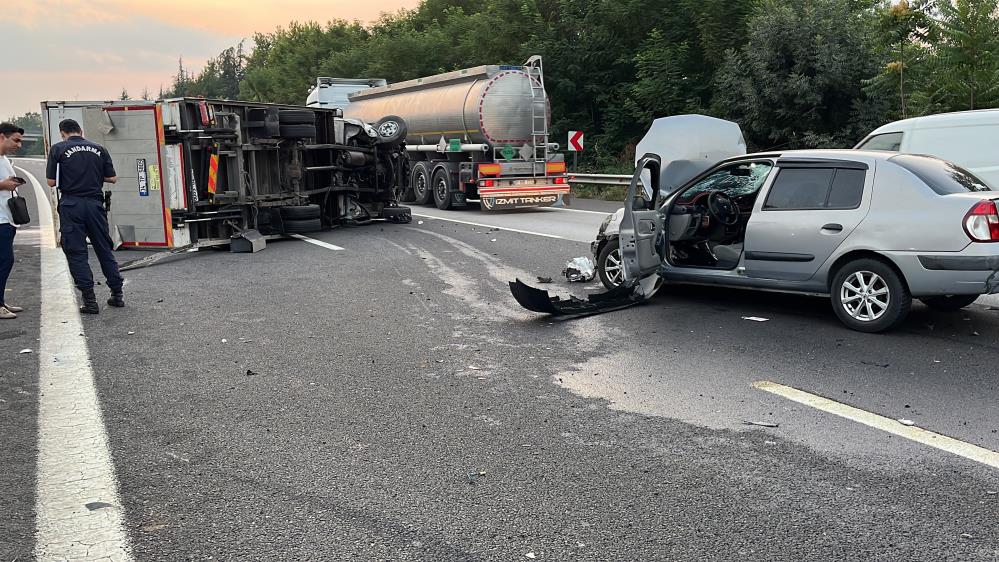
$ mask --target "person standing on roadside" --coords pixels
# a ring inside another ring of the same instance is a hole
[[[76,287],[81,291],[83,303],[79,312],[87,314],[99,314],[99,309],[94,290],[93,275],[88,260],[87,237],[93,246],[112,296],[106,302],[113,307],[123,307],[123,280],[113,253],[113,243],[110,236],[103,194],[103,183],[115,183],[117,179],[110,154],[104,147],[85,139],[80,125],[73,118],[60,121],[59,128],[62,141],[52,146],[48,156],[46,175],[50,187],[58,187],[60,198],[58,207],[62,245]]]
[[[16,229],[9,210],[8,204],[13,192],[22,182],[17,178],[12,165],[7,155],[15,152],[20,149],[24,130],[11,123],[0,123],[0,319],[12,319],[17,318],[16,313],[22,311],[21,307],[14,306],[5,300],[6,294],[6,283],[12,270],[14,263],[13,241],[16,234]]]

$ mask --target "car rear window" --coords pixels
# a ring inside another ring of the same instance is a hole
[[[985,191],[992,191],[990,187],[983,181],[970,172],[950,162],[933,157],[903,154],[891,157],[889,161],[897,164],[915,175],[926,184],[935,192],[941,195],[970,192]]]
[[[880,134],[870,137],[865,140],[855,148],[865,150],[873,150],[898,151],[902,142],[903,134],[902,132]]]

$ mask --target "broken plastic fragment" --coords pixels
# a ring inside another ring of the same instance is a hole
[[[913,426],[915,425],[914,421],[907,419],[902,418],[897,420],[897,421],[903,425],[908,426]]]
[[[32,353],[32,349],[29,349],[25,348],[27,349],[23,349],[18,353],[21,354],[27,354]]]
[[[529,552],[525,554],[525,557],[529,559],[535,559],[536,557],[535,553],[531,552]]]
[[[765,322],[770,320],[767,318],[751,316],[743,316],[742,319],[751,321],[760,322]]]
[[[746,425],[760,426],[763,427],[775,428],[780,427],[778,423],[769,422],[753,421],[744,421],[743,423]]]
[[[552,281],[554,280],[550,277],[546,277],[538,276],[537,279],[539,283],[543,283],[545,284],[554,282]]]
[[[84,505],[90,511],[94,511],[99,509],[108,508],[112,508],[116,506],[105,502],[96,501],[98,502],[90,502]]]
[[[593,279],[595,275],[595,266],[592,260],[586,256],[581,256],[567,262],[563,273],[570,282],[587,282]]]
[[[556,296],[552,296],[546,291],[528,286],[518,279],[510,283],[511,293],[521,306],[534,312],[560,316],[579,317],[617,310],[632,306],[643,302],[644,298],[631,288],[622,285],[608,292],[588,295],[586,300],[571,296],[566,299]]]

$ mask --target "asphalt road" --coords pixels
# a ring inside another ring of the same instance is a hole
[[[588,253],[587,241],[612,204],[594,203],[596,214],[559,210],[499,214],[419,208],[411,225],[378,224],[319,233],[312,237],[345,248],[337,252],[297,240],[273,242],[257,255],[200,252],[127,273],[126,308],[82,319],[132,549],[135,559],[584,560],[993,560],[999,557],[999,469],[760,390],[752,384],[766,379],[892,420],[911,419],[917,427],[998,452],[999,312],[977,304],[957,314],[936,313],[917,304],[903,329],[880,336],[844,330],[822,299],[715,289],[670,288],[644,306],[574,321],[553,321],[518,308],[505,283],[553,276],[552,292],[583,294],[597,285],[568,284],[559,274],[567,259]],[[0,433],[5,436],[0,486],[12,492],[0,529],[0,559],[30,559],[34,548],[33,439],[45,430],[36,408],[38,358],[17,351],[38,345],[38,320],[29,310],[12,325],[0,325]],[[11,293],[28,304],[38,296],[37,248],[20,245]]]

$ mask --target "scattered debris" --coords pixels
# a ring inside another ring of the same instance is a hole
[[[529,552],[525,554],[525,557],[529,559],[535,559],[536,557],[535,553],[531,552]]]
[[[753,421],[744,421],[743,423],[746,425],[759,426],[764,427],[775,428],[780,427],[778,423],[769,422]]]
[[[498,239],[495,238],[491,239],[491,242],[496,242],[497,240]]]
[[[127,335],[133,335],[136,333],[133,331],[129,331],[128,330]]]
[[[914,426],[915,422],[911,420],[903,418],[896,420],[903,425],[908,426]]]
[[[29,354],[33,352],[32,349],[26,348],[27,349],[23,349],[18,353],[21,354]]]
[[[488,474],[485,470],[480,470],[477,472],[468,472],[467,476],[469,484],[474,484],[478,479],[483,478]]]
[[[961,538],[966,539],[973,539],[974,537],[974,536],[968,533],[962,533],[961,536]]]
[[[875,366],[883,368],[886,368],[890,366],[890,363],[880,363],[867,361],[862,359],[861,363],[867,365]]]
[[[419,220],[417,224],[420,225],[424,224],[424,221],[420,220]]]
[[[224,343],[228,343],[228,340],[223,338],[221,341],[221,343],[226,344]]]
[[[474,365],[470,365],[469,364],[468,369],[478,371],[478,370],[482,370],[482,368]]]
[[[246,376],[254,376],[260,374],[249,369],[247,369],[246,372]]]
[[[742,319],[751,321],[760,322],[766,322],[770,320],[767,318],[752,316],[743,316]]]
[[[587,282],[593,279],[595,275],[595,266],[592,260],[586,256],[582,256],[566,262],[566,267],[563,271],[563,275],[571,282]]]
[[[98,502],[90,502],[85,504],[85,507],[90,511],[94,511],[99,509],[110,508],[116,507],[114,505],[104,502],[96,501]]]
[[[538,276],[537,279],[539,283],[545,283],[545,284],[554,282],[552,281],[554,280],[550,277],[546,277]]]
[[[991,490],[985,491],[986,495],[993,496],[999,495],[999,491]]]

